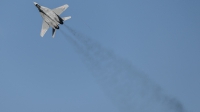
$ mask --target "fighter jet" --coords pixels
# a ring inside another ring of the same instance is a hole
[[[51,28],[52,26],[52,37],[54,38],[56,30],[57,29],[59,29],[59,24],[63,24],[64,21],[69,19],[72,17],[70,16],[61,18],[59,15],[66,10],[69,6],[66,4],[57,8],[53,9],[50,9],[46,7],[42,6],[41,7],[38,3],[34,2],[35,5],[38,9],[43,19],[42,27],[40,35],[41,35],[42,38],[48,29],[50,25]]]

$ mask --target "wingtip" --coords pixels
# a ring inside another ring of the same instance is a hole
[[[67,4],[64,5],[65,9],[66,9],[70,6]]]

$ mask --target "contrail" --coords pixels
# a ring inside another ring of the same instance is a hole
[[[86,63],[92,72],[94,76],[105,92],[112,101],[119,109],[122,112],[186,112],[186,111],[180,102],[174,98],[164,94],[160,87],[156,84],[148,79],[148,77],[135,69],[131,63],[117,56],[111,51],[104,48],[98,43],[92,40],[88,37],[82,34],[68,26],[64,26],[72,33],[76,40],[73,40],[73,43],[76,47],[81,55],[82,55],[86,61],[87,59]]]

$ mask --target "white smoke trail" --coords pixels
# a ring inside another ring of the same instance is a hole
[[[94,76],[105,92],[108,96],[119,109],[122,112],[186,112],[181,103],[177,100],[164,94],[161,90],[160,87],[151,81],[143,74],[137,71],[132,65],[132,64],[125,60],[116,56],[115,54],[108,50],[102,47],[101,45],[80,33],[68,26],[64,26],[76,37],[76,40],[72,39],[72,42],[78,50],[80,54],[84,57],[86,64],[88,65]]]

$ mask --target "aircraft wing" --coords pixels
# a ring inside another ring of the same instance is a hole
[[[47,30],[48,30],[49,26],[44,20],[42,24],[41,35],[40,33],[41,37],[43,37]]]
[[[58,15],[59,15],[66,10],[69,6],[66,4],[57,8],[51,10],[54,12]]]

